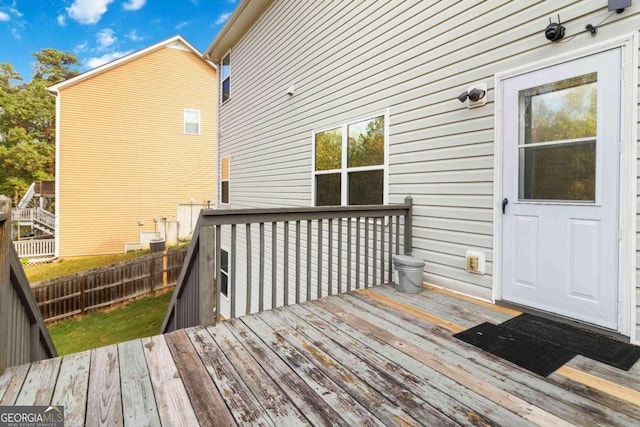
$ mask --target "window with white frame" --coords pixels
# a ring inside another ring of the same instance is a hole
[[[183,130],[184,134],[191,135],[200,135],[200,110],[190,109],[184,109],[184,126]]]
[[[227,251],[221,249],[221,274],[220,287],[220,291],[223,296],[228,298],[229,269],[229,259]]]
[[[224,102],[230,98],[230,76],[231,72],[230,57],[230,52],[223,57],[222,62],[221,70],[222,84],[221,92],[222,96],[221,100]]]
[[[387,136],[385,114],[376,117],[345,124],[336,128],[318,132],[313,135],[314,174],[314,202],[316,206],[349,205],[384,205],[385,193]]]

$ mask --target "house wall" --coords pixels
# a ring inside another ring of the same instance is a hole
[[[136,242],[139,238],[139,220],[144,223],[141,231],[155,231],[154,218],[176,219],[178,203],[189,204],[192,198],[198,205],[216,200],[216,120],[217,90],[215,70],[192,51],[170,47],[165,47],[60,90],[59,159],[57,213],[59,220],[59,256],[91,255],[123,252],[125,242]],[[183,112],[184,108],[201,110],[200,135],[183,135]]]
[[[426,1],[327,2],[274,0],[254,25],[231,50],[231,98],[220,107],[220,156],[231,156],[230,207],[264,207],[290,205],[312,205],[312,132],[389,110],[389,203],[400,203],[407,194],[414,198],[414,255],[426,261],[425,281],[480,298],[491,299],[493,282],[494,148],[494,77],[497,73],[600,43],[604,40],[638,31],[640,4],[636,2],[622,13],[610,16],[605,0],[521,2],[491,0],[486,2]],[[467,109],[455,98],[474,82],[488,83],[488,103],[481,108]],[[487,275],[477,275],[465,272],[465,250],[476,249],[487,254]],[[556,22],[558,13],[567,30],[563,43],[551,43],[543,36],[550,17]],[[594,37],[583,30],[587,24],[596,24],[609,17]],[[637,289],[637,312],[640,320],[640,288]],[[295,84],[295,96],[287,96],[287,88]]]

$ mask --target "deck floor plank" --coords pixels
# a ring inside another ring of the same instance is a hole
[[[120,379],[122,391],[122,408],[124,425],[131,427],[150,427],[160,425],[160,420],[147,365],[141,339],[130,341],[118,344],[118,353],[120,369]]]
[[[423,291],[417,294],[409,294],[398,292],[387,286],[381,286],[367,291],[381,295],[443,319],[450,321],[454,319],[456,324],[466,329],[477,325],[493,318],[503,319],[507,320],[514,317],[479,306],[471,308],[467,308],[467,302],[461,301],[462,305],[458,306],[456,301],[451,301],[445,302],[441,295],[431,297],[426,296],[429,292]]]
[[[0,406],[4,406],[13,405],[19,394],[30,368],[30,364],[17,365],[19,366],[8,367],[0,377]]]
[[[319,301],[314,309],[325,309],[324,313],[317,311],[313,312],[336,324],[340,329],[391,360],[396,360],[416,375],[424,379],[430,385],[436,386],[442,397],[439,401],[443,411],[448,414],[457,414],[459,418],[467,418],[471,420],[486,419],[490,423],[514,425],[534,425],[532,418],[562,426],[562,420],[496,387],[479,379],[459,366],[454,366],[445,360],[418,347],[415,342],[421,339],[416,336],[404,338],[386,331],[373,324],[383,321],[373,317],[369,319],[360,318],[361,313],[348,308],[349,312],[340,307],[340,300]],[[412,359],[421,363],[420,368],[416,369]],[[424,397],[428,398],[434,394],[424,391]],[[455,406],[451,407],[453,401]]]
[[[192,407],[187,393],[164,337],[160,335],[141,339],[143,345],[160,418],[161,425],[178,426],[198,426],[198,420]]]
[[[194,348],[184,330],[179,330],[165,335],[165,339],[173,357],[177,369],[181,376],[191,404],[200,425],[219,427],[233,425],[235,421],[209,375],[198,354]],[[216,408],[215,412],[212,408]]]
[[[518,396],[537,406],[579,425],[632,425],[638,423],[631,418],[616,411],[611,411],[610,407],[583,396],[567,392],[567,389],[555,383],[454,338],[451,332],[400,311],[394,310],[361,294],[344,296],[344,300],[349,302],[374,316],[384,319],[387,323],[382,323],[386,327],[395,329],[399,335],[404,335],[405,331],[425,338],[419,344],[427,350],[440,354],[443,358],[455,361],[462,366],[469,366],[477,376]],[[589,418],[585,419],[584,413],[589,413]]]
[[[575,395],[580,395],[588,399],[599,403],[604,406],[640,421],[640,405],[630,405],[628,401],[622,401],[614,394],[609,393],[593,387],[588,383],[582,383],[573,378],[569,378],[559,373],[555,373],[548,376],[547,379],[565,388],[571,389]],[[403,294],[396,292],[385,286],[375,288],[375,292],[383,294],[387,297],[397,299],[414,307],[425,307],[426,310],[436,310],[425,303],[422,293],[418,294],[413,299],[407,294]],[[460,319],[451,314],[447,318],[450,322],[453,317],[462,324],[465,320]],[[345,297],[350,299],[350,296]]]
[[[486,321],[498,323],[518,315],[517,311],[474,300],[448,291],[427,288],[417,295],[400,294],[388,284],[225,321],[213,326],[187,329],[6,369],[0,377],[0,405],[65,405],[66,425],[188,426],[207,425],[295,426],[302,425],[338,426],[365,425],[541,425],[624,426],[640,424],[640,362],[626,372],[578,355],[546,379],[453,337],[453,333]]]
[[[85,420],[88,394],[89,377],[91,357],[91,351],[84,351],[84,352],[72,354],[63,358],[60,370],[52,400],[51,405],[56,406],[64,406],[65,424],[69,426],[82,426]]]
[[[220,325],[220,330],[223,327],[235,336],[249,353],[265,370],[273,382],[277,384],[291,400],[312,425],[323,425],[327,426],[336,425],[347,426],[351,424],[346,421],[295,373],[261,340],[257,337],[240,321],[236,319],[231,319]]]
[[[251,389],[258,389],[259,386],[250,387],[238,373],[228,358],[229,354],[223,351],[204,327],[193,327],[186,330],[187,334],[201,359],[208,373],[223,397],[236,422],[240,425],[249,424],[259,426],[275,426],[274,419],[278,420],[278,425],[293,424],[297,422],[304,422],[304,418],[293,408],[295,415],[289,417],[283,416],[291,414],[291,403],[286,401],[289,405],[280,417],[278,413],[278,405],[260,405],[261,395],[255,396]],[[238,363],[238,359],[234,358],[235,366],[242,371],[242,364]],[[274,397],[265,393],[261,396],[269,396],[270,400]]]
[[[295,315],[292,311],[279,309],[272,312],[265,312],[260,315],[275,331],[293,345],[327,375],[343,387],[387,425],[399,424],[406,425],[440,425],[453,424],[453,420],[430,405],[413,392],[413,385],[420,380],[408,372],[400,366],[380,357],[375,352],[358,350],[358,341],[346,339],[334,342],[304,319]],[[404,412],[403,407],[411,407],[410,413]]]
[[[581,355],[578,355],[569,362],[568,361],[567,366],[586,372],[603,379],[614,382],[630,389],[640,392],[640,383],[638,375],[631,372],[633,368],[627,371],[593,360]]]
[[[235,378],[234,371],[242,382],[258,400],[267,415],[278,425],[309,425],[308,418],[315,422],[321,415],[314,413],[313,408],[295,395],[287,394],[288,389],[293,389],[293,385],[288,386],[289,378],[283,374],[283,382],[273,380],[267,371],[272,370],[255,359],[247,348],[237,340],[235,336],[225,327],[208,327],[206,331],[228,360],[228,365],[219,367],[218,374],[221,378],[227,375]],[[202,334],[202,338],[206,339],[206,335]],[[229,365],[235,369],[229,370]],[[225,361],[221,359],[217,361]]]
[[[116,344],[91,350],[91,365],[89,379],[89,385],[87,407],[87,413],[86,426],[122,426],[123,422],[121,392],[119,372],[119,365],[118,354]]]
[[[32,363],[15,403],[16,406],[50,405],[62,359],[63,358],[57,357],[43,360]]]
[[[342,418],[352,425],[360,423],[383,426],[384,424],[371,413],[365,406],[360,403],[322,372],[316,368],[314,364],[300,352],[275,333],[268,325],[257,316],[248,316],[241,319],[245,325],[287,363],[290,369],[306,382],[308,386],[330,406],[340,414]]]

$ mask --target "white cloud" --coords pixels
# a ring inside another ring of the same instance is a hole
[[[117,41],[117,37],[115,37],[113,30],[109,29],[103,29],[96,34],[96,38],[99,45],[99,49],[104,49],[112,45]]]
[[[66,26],[66,19],[64,15],[58,15],[57,17],[57,21],[58,25],[63,26],[63,27]]]
[[[10,16],[6,13],[0,11],[0,22],[5,22],[10,20]]]
[[[214,25],[219,25],[225,23],[232,14],[233,13],[223,13],[225,14],[221,14],[215,22]]]
[[[105,64],[120,58],[129,54],[134,51],[130,50],[129,51],[108,53],[98,57],[89,58],[85,63],[86,66],[91,69]]]
[[[15,28],[12,28],[11,32],[13,37],[16,39],[21,39],[21,35],[19,31]]]
[[[126,10],[135,11],[140,9],[145,5],[146,1],[147,0],[130,0],[122,6]]]
[[[126,36],[129,40],[134,41],[140,41],[144,39],[143,37],[138,35],[136,30],[131,30]]]
[[[179,30],[184,27],[190,24],[191,24],[192,21],[182,21],[175,25],[175,29]]]
[[[88,41],[85,40],[85,41],[75,46],[74,49],[75,52],[83,52],[88,50]]]
[[[83,24],[95,24],[100,20],[103,14],[107,11],[107,6],[114,1],[112,0],[74,0],[73,4],[70,7],[66,8],[69,17]]]

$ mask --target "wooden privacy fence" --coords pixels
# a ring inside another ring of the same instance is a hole
[[[182,248],[161,253],[154,253],[101,268],[34,284],[32,288],[38,305],[46,322],[58,320],[77,315],[82,315],[88,311],[111,306],[140,296],[158,293],[174,286],[178,276],[188,248]]]
[[[162,333],[199,324],[210,324],[220,320],[222,297],[224,293],[230,317],[235,317],[236,313],[247,314],[281,306],[392,281],[392,259],[394,254],[408,253],[412,246],[412,199],[407,197],[404,204],[372,206],[343,206],[302,208],[203,210],[200,214],[187,256],[161,329]]]

